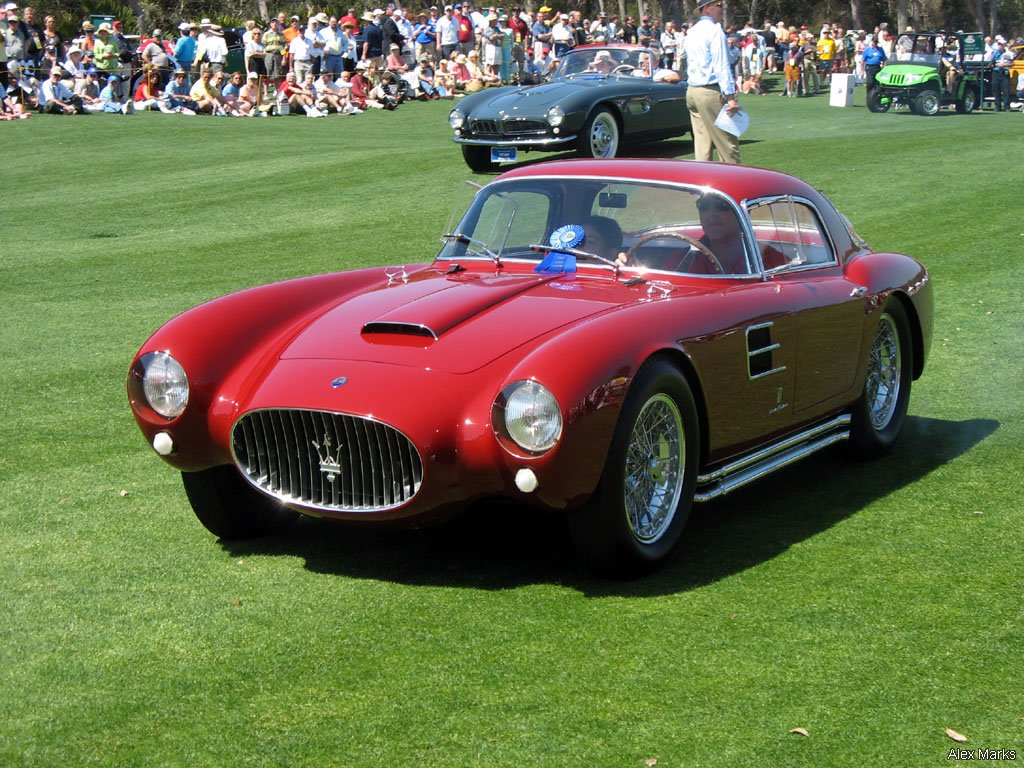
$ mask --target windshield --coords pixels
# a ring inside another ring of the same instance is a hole
[[[602,264],[631,269],[705,275],[725,273],[735,275],[751,274],[759,268],[751,257],[747,231],[734,200],[717,192],[697,187],[586,178],[528,178],[490,184],[479,191],[459,223],[446,234],[439,260],[488,260],[540,262],[553,252],[573,252],[579,264]]]
[[[588,47],[574,50],[564,55],[553,77],[555,79],[592,77],[596,79],[609,75],[651,78],[652,74],[651,62],[653,57],[650,50],[635,48],[595,47]]]

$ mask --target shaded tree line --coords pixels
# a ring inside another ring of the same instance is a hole
[[[727,0],[725,23],[738,28],[749,24],[759,28],[767,20],[816,29],[826,22],[835,23],[849,29],[871,30],[884,21],[897,30],[912,25],[915,29],[979,31],[1015,35],[1024,33],[1024,0],[813,0]],[[353,6],[362,11],[365,0],[349,4],[313,2],[279,4],[272,0],[203,0],[196,2],[176,0],[49,0],[37,7],[40,12],[57,16],[61,28],[70,33],[89,14],[105,14],[120,18],[129,32],[148,32],[154,27],[173,28],[181,21],[208,17],[223,25],[237,26],[249,18],[263,23],[280,11],[306,18],[320,11],[340,15]],[[695,20],[695,0],[546,0],[546,4],[559,10],[581,10],[586,18],[593,18],[601,11],[622,17],[632,15],[638,19],[644,15],[680,22]],[[400,0],[405,6],[416,10],[434,4],[441,5],[441,0]],[[526,0],[522,5],[532,11],[544,4],[539,0]],[[510,9],[516,3],[500,0],[492,4]],[[369,7],[383,6],[387,1],[375,0]],[[477,0],[482,8],[491,4]]]

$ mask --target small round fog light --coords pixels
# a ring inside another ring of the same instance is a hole
[[[518,489],[525,493],[532,493],[538,488],[539,484],[538,479],[532,469],[526,468],[520,468],[515,475],[515,482]]]

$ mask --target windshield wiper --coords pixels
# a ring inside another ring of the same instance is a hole
[[[475,239],[463,233],[456,232],[441,235],[442,239],[449,240],[455,240],[460,243],[467,246],[477,246],[478,250],[471,247],[467,247],[467,253],[472,256],[480,258],[487,258],[493,261],[496,266],[501,267],[503,264],[498,254],[490,250],[484,242]]]
[[[580,258],[590,259],[598,262],[613,269],[616,275],[620,274],[621,264],[616,260],[612,260],[591,252],[571,248],[540,244],[535,244],[530,246],[531,250],[547,254],[553,251],[564,253]]]

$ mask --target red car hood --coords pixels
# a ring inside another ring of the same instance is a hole
[[[432,268],[347,299],[325,313],[300,332],[282,354],[281,359],[358,360],[426,368],[451,373],[465,373],[480,368],[505,353],[552,330],[638,299],[645,294],[609,279],[571,274],[550,276],[527,273],[493,275],[465,272],[449,276]]]

